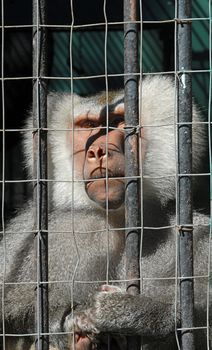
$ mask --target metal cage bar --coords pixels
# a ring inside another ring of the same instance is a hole
[[[139,181],[138,177],[139,173],[139,156],[138,152],[139,148],[139,132],[137,132],[139,123],[138,98],[138,78],[137,74],[139,70],[138,63],[138,26],[136,22],[137,20],[137,1],[124,0],[124,71],[125,75],[124,82],[125,123],[125,177],[132,177],[126,181],[125,200],[126,252],[126,277],[129,281],[127,284],[127,289],[128,293],[135,295],[140,293],[140,266],[139,262],[140,258],[140,229],[128,229],[131,227],[140,227],[140,198]],[[139,338],[133,337],[135,338],[128,338],[128,349],[139,349]]]
[[[34,225],[35,231],[36,269],[37,285],[35,305],[36,305],[35,320],[37,339],[35,339],[36,349],[48,350],[49,346],[48,336],[42,334],[49,332],[48,297],[48,283],[47,285],[48,277],[48,204],[47,183],[42,179],[47,179],[47,132],[41,129],[47,128],[47,104],[46,100],[47,86],[47,81],[41,78],[47,74],[47,36],[45,27],[40,28],[40,24],[46,24],[46,0],[33,0],[33,7],[33,76],[36,77],[33,83],[33,126],[35,129],[33,141],[33,174],[37,181],[34,187],[33,193],[34,211]]]
[[[6,348],[5,325],[5,287],[4,282],[5,284],[6,264],[6,244],[5,221],[5,179],[6,181],[5,174],[5,163],[6,159],[5,138],[5,124],[6,120],[5,109],[5,79],[4,81],[5,75],[4,63],[5,57],[5,38],[4,5],[4,1],[1,1],[1,20],[2,24],[1,33],[1,92],[2,106],[1,110],[2,116],[2,160],[2,188],[1,209],[1,213],[2,235],[2,239],[4,255],[3,277],[2,294],[1,302],[2,312],[2,331],[3,337],[2,342],[3,350],[7,349]]]
[[[192,74],[185,71],[191,70],[192,55],[191,40],[191,21],[186,19],[191,18],[191,0],[179,0],[177,3],[177,19],[178,17],[177,26],[177,70],[181,72],[178,77],[177,83],[178,113],[178,170],[180,175],[178,179],[178,213],[179,235],[179,259],[180,287],[180,302],[181,328],[186,329],[181,331],[181,342],[182,350],[190,350],[194,349],[194,335],[191,329],[194,325],[193,323],[194,313],[194,299],[193,278],[186,278],[193,275],[193,230],[191,226],[193,222],[192,193],[192,180],[191,176],[185,176],[181,174],[192,174],[192,84]],[[190,330],[186,330],[188,327]]]
[[[212,113],[211,115],[212,107],[212,4],[211,0],[209,0],[208,3],[209,19],[210,17],[209,24],[209,65],[210,69],[209,80],[209,86],[208,109],[208,135],[209,153],[210,185],[210,219],[212,216],[212,149],[211,144],[212,146],[211,125],[211,119]],[[209,243],[208,266],[208,277],[207,300],[207,348],[210,349],[212,345],[211,332],[211,326],[210,322],[211,316],[211,281],[212,259],[212,253],[211,249],[212,245],[212,226],[210,223],[209,236]]]

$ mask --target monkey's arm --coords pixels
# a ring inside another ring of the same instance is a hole
[[[141,335],[145,343],[149,339],[154,340],[154,338],[162,338],[174,333],[175,325],[175,320],[174,305],[167,303],[167,304],[142,295],[135,296],[120,292],[111,293],[103,292],[98,292],[95,296],[92,306],[76,314],[76,316],[73,321],[70,316],[67,317],[65,327],[66,329],[74,326],[85,334],[94,333],[110,333],[129,335]]]

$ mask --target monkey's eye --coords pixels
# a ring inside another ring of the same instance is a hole
[[[109,126],[114,127],[119,127],[124,126],[124,117],[121,115],[117,115],[119,116],[112,116],[109,121]]]
[[[84,129],[89,128],[96,128],[100,125],[99,124],[97,121],[89,120],[84,120],[80,122],[80,127],[82,128],[86,128]]]

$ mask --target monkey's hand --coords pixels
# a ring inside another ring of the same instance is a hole
[[[70,344],[70,349],[72,349],[72,345],[74,350],[97,350],[97,344],[96,340],[94,343],[93,339],[90,339],[90,337],[81,333],[75,333],[74,339],[74,343],[75,344]],[[73,343],[73,341],[71,342]]]
[[[64,327],[67,332],[72,331],[74,332],[74,336],[70,338],[69,345],[70,343],[70,349],[72,349],[74,342],[74,349],[79,350],[95,350],[99,347],[97,347],[99,341],[98,338],[99,331],[96,328],[92,322],[89,317],[89,311],[87,308],[85,313],[82,308],[83,307],[79,307],[74,311],[74,316],[71,314],[67,315],[65,320]]]
[[[120,292],[121,294],[122,290],[121,289],[115,286],[107,285],[103,285],[100,289],[100,293],[97,293],[92,301],[90,306],[89,307],[87,303],[84,307],[82,305],[75,308],[74,317],[70,314],[66,316],[65,323],[65,329],[70,331],[70,329],[74,329],[75,333],[80,334],[80,333],[88,335],[91,338],[95,338],[100,332],[100,331],[96,326],[93,320],[95,317],[95,311],[96,307],[93,307],[95,302],[98,298],[98,295],[101,295],[101,292],[109,293]]]
[[[69,332],[70,331],[74,331],[74,336],[70,338],[69,344],[71,349],[72,349],[73,342],[76,350],[91,350],[99,348],[98,343],[101,342],[102,344],[102,338],[101,341],[99,336],[100,330],[96,327],[91,318],[93,314],[94,309],[93,308],[93,304],[94,300],[93,299],[89,308],[87,303],[87,306],[77,305],[74,309],[74,316],[71,314],[67,315],[65,321],[64,325],[64,329]],[[106,292],[120,292],[121,290],[115,286],[103,285],[100,290]]]
[[[161,302],[155,299],[142,295],[131,295],[113,286],[108,286],[106,285],[101,288],[101,291],[95,294],[94,297],[89,306],[75,316],[74,323],[76,329],[80,329],[82,333],[87,335],[98,336],[99,333],[119,334],[126,335],[141,335],[145,343],[149,339],[162,338],[174,332],[175,319],[174,312],[174,306],[173,304]],[[68,326],[68,317],[67,319],[67,324]]]
[[[90,303],[85,305],[78,305],[74,309],[74,316],[70,314],[66,316],[65,323],[64,327],[66,331],[74,330],[74,342],[76,350],[104,350],[108,349],[108,344],[111,349],[121,350],[126,349],[126,337],[122,335],[116,335],[108,338],[107,334],[103,333],[96,327],[91,318],[93,314],[94,309],[93,307],[94,299],[91,299]],[[101,292],[113,293],[116,292],[122,292],[122,290],[115,286],[107,285],[103,285],[100,289]],[[70,337],[71,340],[73,344],[73,337]],[[69,347],[72,349],[72,346]]]

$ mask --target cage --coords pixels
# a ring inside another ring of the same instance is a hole
[[[191,350],[195,348],[210,349],[211,298],[210,277],[210,192],[211,158],[210,131],[211,119],[211,1],[186,0],[135,1],[105,0],[88,2],[60,0],[7,1],[1,0],[1,188],[1,349],[91,349],[174,349]],[[137,68],[131,65],[134,58]],[[100,310],[94,309],[99,302]]]

